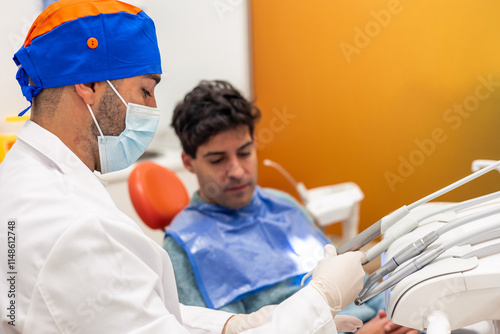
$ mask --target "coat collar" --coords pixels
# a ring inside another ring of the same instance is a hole
[[[100,187],[105,192],[107,192],[105,188],[97,176],[55,135],[34,122],[28,119],[23,127],[17,132],[17,138],[42,159],[48,165],[56,169],[62,174],[76,178],[78,182]]]
[[[18,139],[19,139],[50,161],[61,173],[65,174],[69,173],[71,169],[77,168],[82,166],[86,167],[80,159],[56,136],[31,120],[27,120],[24,126],[19,131],[17,134]]]

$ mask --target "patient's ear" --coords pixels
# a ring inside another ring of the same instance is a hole
[[[184,165],[187,170],[193,173],[194,173],[193,158],[183,151],[181,155],[182,160]]]

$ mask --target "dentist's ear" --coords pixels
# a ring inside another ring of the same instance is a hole
[[[106,87],[106,81],[102,82],[87,83],[79,84],[74,84],[76,94],[80,96],[87,105],[92,105],[101,99],[99,98],[104,94]]]

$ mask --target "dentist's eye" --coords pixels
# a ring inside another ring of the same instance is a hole
[[[150,92],[144,89],[143,90],[142,88],[143,92],[145,98],[149,96],[150,98],[151,96]]]

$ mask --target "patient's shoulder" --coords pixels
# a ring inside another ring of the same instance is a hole
[[[167,234],[164,239],[163,246],[163,247],[169,254],[172,253],[185,253],[184,249],[182,247],[172,236]]]
[[[273,188],[262,188],[263,191],[273,196],[286,200],[291,203],[295,204],[297,206],[302,206],[295,198],[286,192]]]
[[[270,195],[284,200],[290,203],[300,209],[309,222],[313,222],[314,220],[313,218],[303,205],[297,201],[294,197],[287,193],[283,191],[277,189],[271,188],[262,188],[263,191]]]

